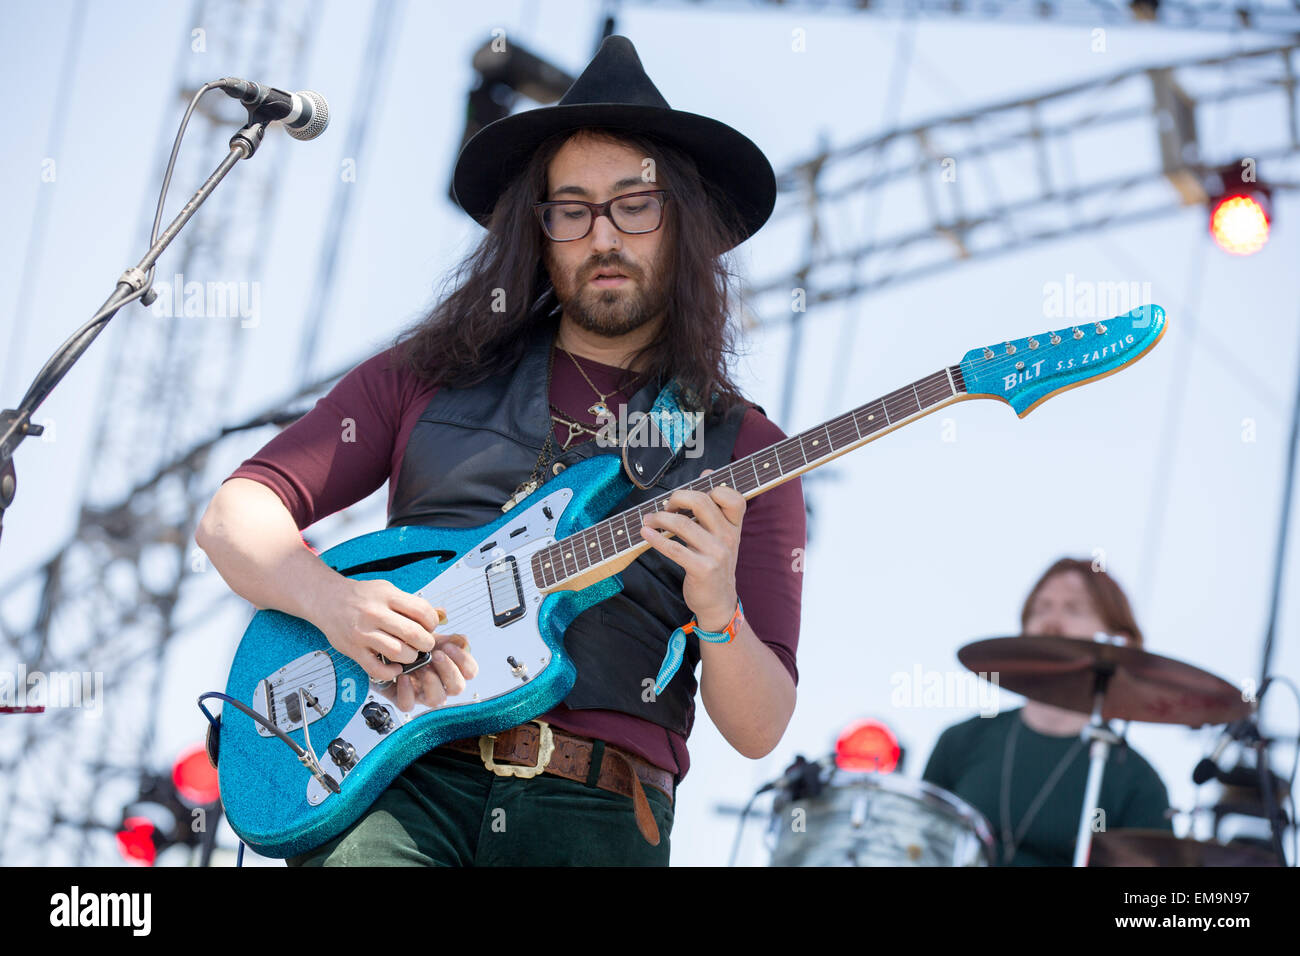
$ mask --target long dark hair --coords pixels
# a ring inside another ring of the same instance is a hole
[[[627,144],[655,161],[656,181],[673,195],[665,209],[666,251],[658,276],[668,284],[666,313],[659,337],[632,357],[634,366],[643,364],[647,378],[676,379],[699,396],[717,395],[712,408],[696,407],[717,416],[745,400],[728,375],[728,357],[735,354],[734,328],[727,318],[738,299],[729,251],[744,235],[735,206],[702,179],[693,160],[680,150],[648,135],[594,127],[554,134],[536,150],[525,169],[507,186],[496,205],[481,243],[444,279],[442,300],[394,342],[404,363],[428,384],[466,388],[512,369],[522,356],[529,328],[557,317],[559,306],[543,257],[545,239],[531,205],[546,198],[548,164],[565,142],[581,131]]]

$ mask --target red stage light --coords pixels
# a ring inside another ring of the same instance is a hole
[[[887,725],[875,720],[862,720],[850,725],[841,732],[836,742],[836,766],[845,771],[871,771],[883,773],[893,772],[897,768],[901,755],[901,748],[897,738]]]
[[[219,799],[218,774],[209,761],[205,747],[200,743],[182,753],[173,766],[172,779],[177,791],[185,800],[197,805],[208,805]]]
[[[156,860],[157,852],[154,836],[156,831],[153,823],[145,817],[128,817],[123,824],[124,829],[117,832],[116,837],[119,850],[127,861],[141,866],[153,866]]]
[[[1268,212],[1257,196],[1238,193],[1221,198],[1212,208],[1210,218],[1210,231],[1217,244],[1228,253],[1236,255],[1250,255],[1260,250],[1268,240],[1270,227]]]

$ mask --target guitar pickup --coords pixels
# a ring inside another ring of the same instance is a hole
[[[488,565],[485,571],[489,596],[492,607],[493,623],[497,626],[503,626],[523,616],[525,611],[523,592],[516,561],[513,555],[508,555]]]

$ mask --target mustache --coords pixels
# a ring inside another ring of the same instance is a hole
[[[628,277],[633,278],[637,277],[637,272],[621,259],[615,259],[610,261],[598,262],[586,271],[585,279],[589,279],[603,272],[619,272]]]

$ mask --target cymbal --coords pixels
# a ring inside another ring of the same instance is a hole
[[[1163,830],[1122,829],[1095,833],[1088,865],[1094,867],[1265,867],[1281,865],[1273,854],[1253,846],[1226,844],[1175,837]]]
[[[1033,700],[1085,714],[1092,712],[1095,673],[1110,673],[1102,715],[1104,720],[1124,720],[1176,724],[1197,727],[1207,724],[1222,724],[1247,716],[1252,709],[1237,687],[1195,666],[1111,640],[1021,635],[975,641],[959,649],[957,657],[964,666],[978,674],[995,674],[998,685]]]

